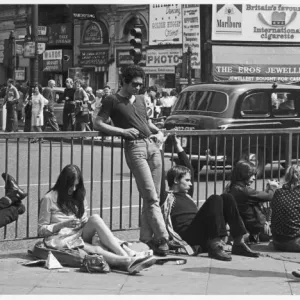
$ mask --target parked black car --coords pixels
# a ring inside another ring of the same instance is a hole
[[[164,129],[191,130],[207,130],[216,129],[222,131],[230,129],[267,129],[299,127],[300,123],[300,89],[298,85],[268,83],[226,84],[204,84],[189,86],[181,92],[172,109],[171,115],[165,120]],[[283,164],[285,147],[284,146],[284,139],[278,134],[266,137],[260,136],[238,137],[238,138],[219,136],[216,142],[216,137],[202,138],[199,150],[199,140],[197,136],[189,138],[183,138],[183,145],[188,153],[194,154],[194,159],[201,153],[201,167],[208,162],[206,154],[210,153],[210,164],[215,166],[215,161],[221,164],[224,155],[227,164],[232,164],[232,161],[246,156],[256,162],[259,176],[262,172],[265,164],[279,159]],[[165,153],[171,152],[171,146],[167,143],[165,147]],[[297,155],[297,147],[293,143],[293,156]],[[194,167],[197,168],[197,162],[193,161]],[[218,160],[214,159],[218,154]]]

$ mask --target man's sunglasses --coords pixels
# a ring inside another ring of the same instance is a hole
[[[135,82],[130,83],[133,85],[131,86],[135,88],[139,86],[142,87],[143,87],[143,83]]]

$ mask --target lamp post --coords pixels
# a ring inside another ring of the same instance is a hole
[[[191,60],[192,50],[190,46],[188,46],[187,53],[187,65],[188,73],[187,71],[188,75],[188,85],[191,85],[192,83],[191,73],[192,69],[191,64]]]
[[[9,41],[9,49],[10,53],[9,70],[10,70],[9,73],[10,74],[9,76],[10,78],[14,78],[15,68],[16,67],[15,60],[15,55],[16,57],[15,50],[15,38],[14,31],[12,31],[10,32]]]
[[[31,21],[31,41],[35,43],[35,54],[33,58],[30,58],[30,85],[31,87],[37,84],[38,84],[38,58],[37,53],[38,45],[37,41],[38,31],[38,5],[32,5],[31,8],[32,8],[31,15],[32,20]]]

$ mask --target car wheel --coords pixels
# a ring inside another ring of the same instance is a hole
[[[264,159],[264,154],[262,149],[258,149],[258,153],[256,153],[256,149],[251,149],[249,153],[245,151],[242,156],[244,158],[246,158],[256,166],[257,172],[257,178],[261,178],[263,176],[265,164]]]

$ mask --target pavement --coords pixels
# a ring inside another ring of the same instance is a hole
[[[33,259],[27,255],[27,249],[31,249],[36,240],[28,240],[24,246],[24,241],[16,241],[4,248],[5,242],[0,244],[0,295],[79,295],[83,294],[96,295],[289,295],[300,294],[300,280],[294,278],[291,272],[299,267],[300,253],[286,253],[274,252],[267,243],[256,245],[263,255],[258,258],[250,258],[239,256],[233,256],[232,262],[223,262],[208,258],[208,254],[201,254],[196,257],[178,256],[187,258],[187,264],[179,265],[174,262],[169,262],[162,265],[155,265],[135,275],[129,275],[125,273],[114,271],[108,274],[96,274],[82,273],[73,268],[68,268],[49,270],[43,267],[26,267],[21,264]],[[131,240],[133,249],[141,251],[147,249],[146,245],[137,241],[138,231],[115,232],[119,238]]]

